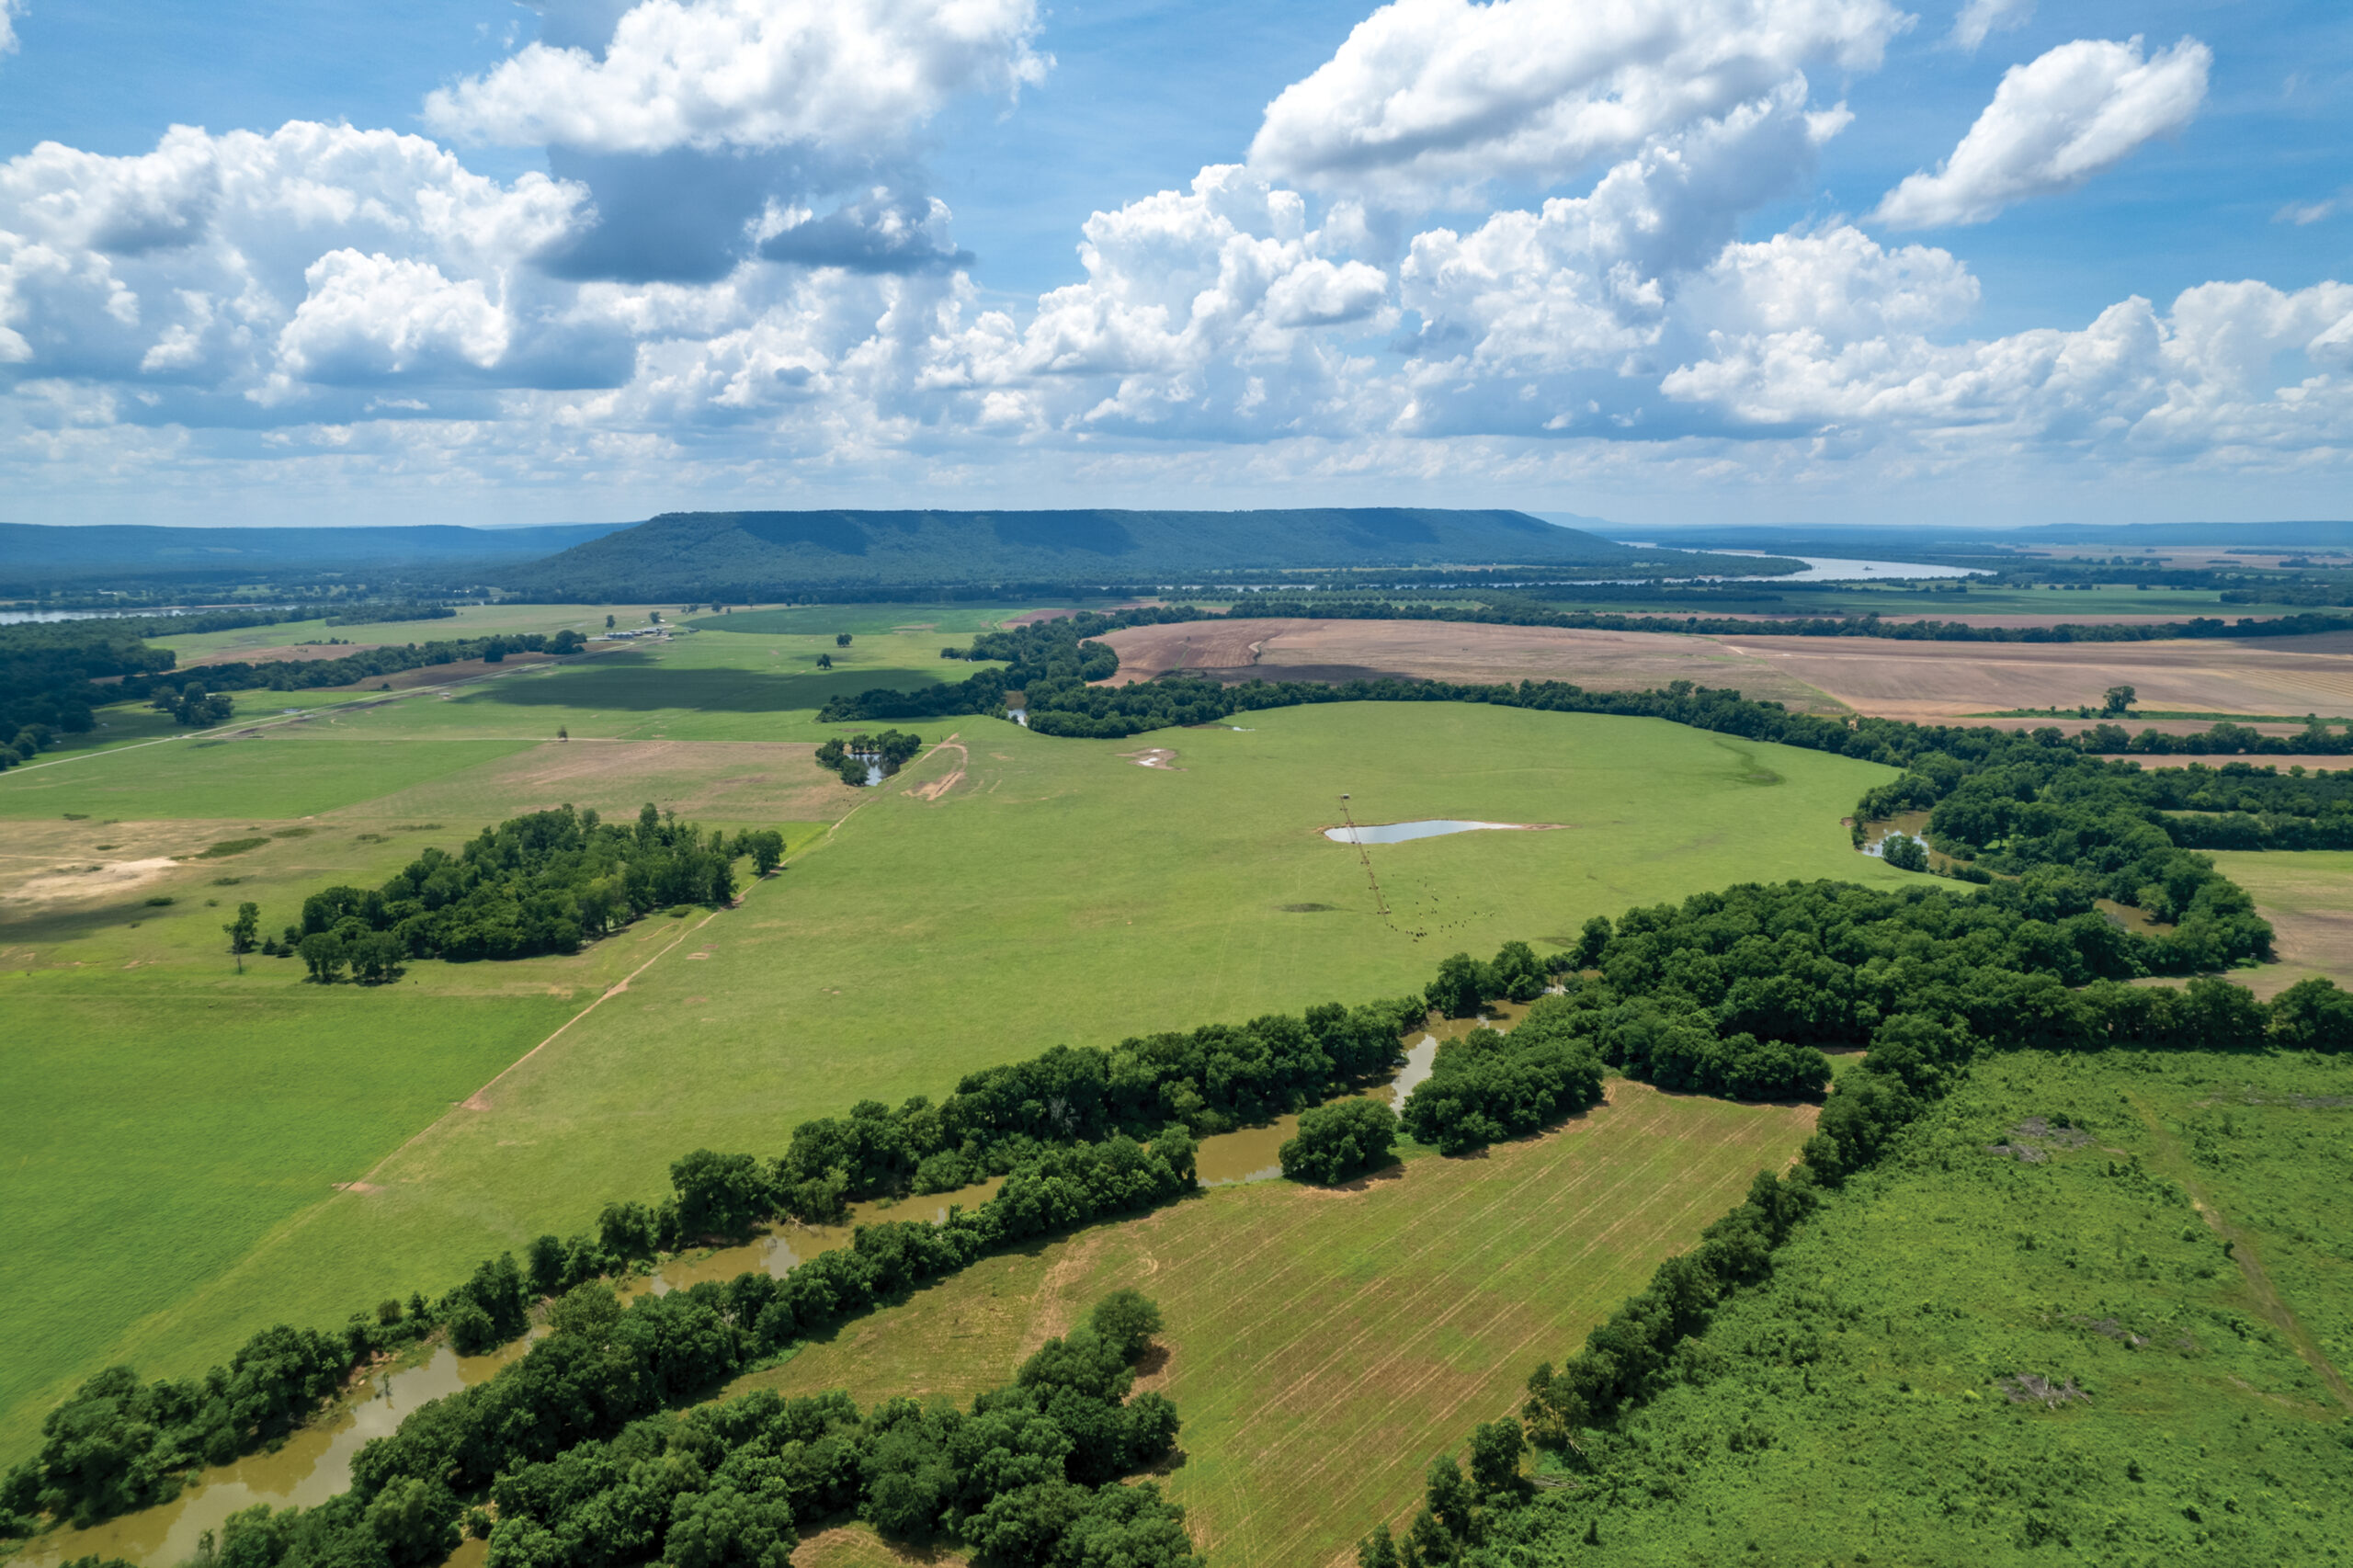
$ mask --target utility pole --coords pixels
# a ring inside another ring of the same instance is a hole
[[[1385,920],[1390,917],[1391,912],[1380,887],[1366,846],[1355,824],[1347,805],[1350,796],[1345,793],[1339,797],[1342,803],[1344,820],[1348,831],[1350,842],[1357,847],[1376,903],[1376,913]]]

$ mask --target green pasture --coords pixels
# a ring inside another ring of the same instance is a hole
[[[444,1288],[480,1257],[543,1232],[583,1228],[608,1199],[657,1196],[673,1158],[697,1146],[777,1152],[798,1122],[858,1100],[946,1093],[964,1072],[1063,1042],[1108,1044],[1131,1034],[1416,989],[1448,952],[1572,937],[1587,916],[1753,878],[1831,877],[1893,884],[1907,875],[1853,854],[1838,818],[1886,769],[1847,759],[1728,740],[1658,722],[1435,704],[1349,704],[1252,715],[1248,730],[1183,730],[1111,743],[1048,739],[995,720],[958,721],[959,744],[917,761],[733,910],[685,928],[685,940],[497,1086],[484,1109],[448,1117],[387,1163],[380,1192],[326,1197],[299,1232],[271,1236],[205,1292],[147,1324],[128,1347],[154,1370],[203,1364],[271,1316],[327,1323],[394,1290]],[[1361,822],[1441,816],[1566,824],[1553,832],[1468,834],[1372,851],[1396,924],[1376,918],[1358,856],[1321,837],[1346,790]],[[1126,753],[1173,747],[1176,770],[1140,767]],[[917,795],[963,769],[937,801]]]
[[[0,1434],[12,1456],[25,1447],[42,1410],[81,1376],[111,1359],[143,1320],[184,1307],[274,1230],[291,1223],[506,1065],[578,1006],[565,995],[465,997],[404,985],[369,991],[295,985],[266,976],[250,988],[176,978],[135,983],[117,971],[0,972],[0,1009],[10,1021],[5,1051],[6,1162],[0,1164],[0,1210],[9,1214],[10,1262],[0,1281]],[[254,1326],[284,1316],[269,1303],[254,1301]]]
[[[2020,1053],[1980,1062],[1951,1098],[1778,1254],[1770,1281],[1734,1298],[1688,1357],[1707,1377],[1678,1383],[1624,1425],[1652,1460],[1612,1449],[1617,1480],[1541,1495],[1535,1539],[1501,1549],[1520,1562],[1620,1564],[1886,1562],[2313,1563],[2341,1561],[2353,1522],[2353,1460],[2344,1369],[2353,1359],[2353,1268],[2341,1220],[2353,1170],[2353,1063],[2302,1055],[2109,1052],[2072,1058]],[[2052,1403],[2010,1398],[2022,1374],[2080,1392]],[[2021,1134],[2027,1119],[2062,1114],[2088,1136]],[[2031,1163],[1992,1151],[2024,1137],[2045,1153]],[[1672,1485],[1624,1484],[1628,1470]]]

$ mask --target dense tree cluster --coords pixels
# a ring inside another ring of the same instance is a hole
[[[716,830],[707,833],[647,803],[632,824],[603,822],[594,810],[576,812],[569,804],[488,827],[453,855],[431,847],[378,890],[335,886],[307,897],[293,943],[316,979],[332,980],[349,962],[364,980],[387,978],[408,958],[505,959],[573,950],[656,909],[688,903],[722,904],[735,894],[733,861],[748,855],[763,875],[781,862],[783,839],[774,829],[739,833],[731,840]]]
[[[594,1568],[629,1562],[783,1564],[800,1527],[855,1510],[892,1540],[957,1541],[1009,1565],[1115,1563],[1169,1568],[1196,1564],[1178,1511],[1150,1485],[1122,1486],[1120,1478],[1157,1462],[1172,1447],[1178,1426],[1176,1409],[1160,1394],[1131,1395],[1135,1366],[1159,1325],[1157,1309],[1132,1291],[1103,1301],[1082,1327],[1040,1347],[1006,1384],[959,1408],[893,1398],[864,1412],[842,1393],[788,1400],[767,1392],[632,1424],[610,1439],[583,1442],[552,1460],[518,1466],[490,1489],[499,1515],[488,1553],[494,1568]]]
[[[819,766],[837,773],[847,784],[862,787],[868,781],[870,767],[879,767],[884,778],[894,774],[920,752],[923,742],[918,734],[890,729],[874,735],[860,732],[848,738],[834,737],[820,744],[813,756]]]
[[[1387,1103],[1373,1099],[1348,1097],[1302,1111],[1295,1136],[1279,1145],[1279,1159],[1282,1174],[1290,1179],[1326,1185],[1342,1182],[1390,1162],[1396,1139],[1399,1119]]]
[[[1268,1120],[1392,1071],[1401,1057],[1399,1032],[1425,1016],[1422,1001],[1415,998],[1348,1007],[1334,1003],[1310,1008],[1303,1017],[1269,1015],[1243,1025],[1221,1025],[1126,1040],[1114,1049],[1057,1047],[1031,1060],[970,1074],[939,1106],[918,1096],[893,1111],[877,1101],[863,1102],[844,1118],[814,1119],[797,1128],[776,1173],[781,1205],[807,1219],[828,1218],[845,1199],[905,1191],[945,1192],[1006,1170],[1041,1146],[1125,1133],[1141,1136],[1175,1125],[1202,1136]]]
[[[177,686],[166,681],[155,683],[148,704],[156,710],[170,715],[179,725],[195,728],[207,728],[227,723],[234,715],[233,700],[225,694],[210,692],[200,680],[191,680]]]
[[[1586,1041],[1558,1027],[1554,1016],[1532,1009],[1528,1018],[1508,1033],[1477,1028],[1439,1046],[1430,1077],[1414,1089],[1402,1110],[1404,1128],[1416,1140],[1449,1155],[1532,1131],[1596,1104],[1601,1098],[1603,1064]]]

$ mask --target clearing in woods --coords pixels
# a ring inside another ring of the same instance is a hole
[[[2303,979],[2319,975],[2353,989],[2353,851],[2235,851],[2212,854],[2217,869],[2253,895],[2258,914],[2274,926],[2279,963],[2234,976],[2266,998]]]
[[[1148,1215],[987,1260],[743,1383],[801,1394],[840,1387],[865,1402],[904,1392],[968,1400],[1113,1290],[1134,1287],[1158,1301],[1167,1325],[1138,1386],[1165,1392],[1182,1415],[1181,1460],[1160,1479],[1200,1542],[1224,1568],[1283,1568],[1347,1560],[1354,1541],[1377,1521],[1402,1522],[1416,1503],[1428,1460],[1462,1442],[1472,1425],[1514,1412],[1535,1363],[1560,1359],[1672,1255],[1737,1201],[1757,1171],[1785,1169],[1815,1121],[1813,1106],[1753,1106],[1660,1093],[1641,1083],[1611,1079],[1606,1103],[1545,1134],[1454,1160],[1424,1153],[1337,1190],[1273,1181],[1220,1188]]]

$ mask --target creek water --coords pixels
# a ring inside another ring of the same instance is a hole
[[[1536,825],[1465,820],[1438,819],[1391,824],[1330,827],[1323,830],[1323,835],[1332,842],[1346,844],[1393,844],[1434,836],[1480,830],[1525,830]]]
[[[486,1380],[525,1352],[530,1341],[523,1340],[483,1357],[460,1358],[443,1346],[420,1364],[372,1378],[372,1395],[348,1403],[341,1414],[296,1431],[278,1449],[199,1471],[174,1501],[82,1529],[62,1529],[29,1542],[13,1562],[22,1568],[48,1568],[83,1557],[119,1558],[150,1568],[169,1568],[195,1555],[205,1532],[216,1533],[230,1515],[264,1502],[275,1506],[318,1505],[349,1486],[352,1459],[366,1441],[391,1433],[419,1406]]]

